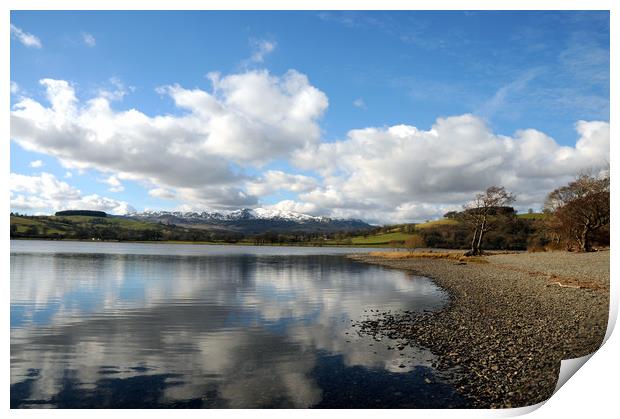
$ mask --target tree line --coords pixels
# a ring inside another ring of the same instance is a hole
[[[476,195],[472,201],[464,205],[463,210],[459,212],[449,212],[443,217],[457,221],[455,224],[443,225],[427,229],[417,229],[416,234],[420,239],[416,242],[404,243],[406,247],[435,247],[468,249],[466,255],[474,256],[483,254],[483,249],[496,250],[536,250],[561,249],[584,252],[593,251],[593,245],[608,246],[610,239],[610,175],[596,176],[581,173],[574,181],[549,193],[545,202],[542,218],[518,218],[513,208],[508,205],[514,201],[516,197],[501,186],[491,186],[484,192]]]

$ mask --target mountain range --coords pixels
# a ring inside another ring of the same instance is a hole
[[[262,208],[250,209],[247,208],[229,212],[209,212],[149,211],[129,213],[126,217],[147,221],[180,226],[213,230],[221,230],[234,231],[249,234],[259,234],[265,232],[292,232],[296,231],[317,232],[354,231],[372,229],[371,225],[359,219],[343,219],[320,216],[314,216],[297,212]]]

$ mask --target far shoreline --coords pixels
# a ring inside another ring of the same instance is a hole
[[[63,239],[43,238],[15,237],[11,237],[10,240],[25,241],[69,242],[98,243],[125,243],[148,244],[162,244],[185,245],[212,245],[241,246],[292,247],[310,247],[314,248],[318,247],[357,248],[383,249],[391,251],[404,250],[401,248],[389,247],[384,245],[348,244],[311,244],[289,243],[254,243],[248,242],[238,243],[220,242],[186,241],[147,240],[140,241],[128,240],[100,240],[78,239],[67,238]],[[461,251],[457,249],[436,249],[439,251]]]

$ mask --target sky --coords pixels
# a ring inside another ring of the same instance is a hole
[[[424,221],[454,210],[491,185],[500,185],[516,195],[517,210],[540,209],[547,194],[584,171],[596,171],[609,164],[609,13],[605,11],[369,11],[225,12],[211,11],[12,11],[10,63],[11,95],[10,187],[11,211],[45,215],[61,209],[95,209],[117,214],[146,210],[221,211],[259,207],[335,217],[358,218],[377,224]]]

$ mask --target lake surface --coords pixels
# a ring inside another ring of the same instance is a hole
[[[465,404],[431,366],[435,357],[425,349],[408,347],[401,351],[387,349],[395,343],[359,336],[350,322],[363,319],[372,310],[434,310],[447,303],[447,295],[428,279],[346,259],[343,253],[359,252],[365,249],[144,244],[34,241],[11,241],[11,408],[53,407],[68,408],[114,407],[119,408],[193,407],[197,408],[310,407],[447,407]]]

